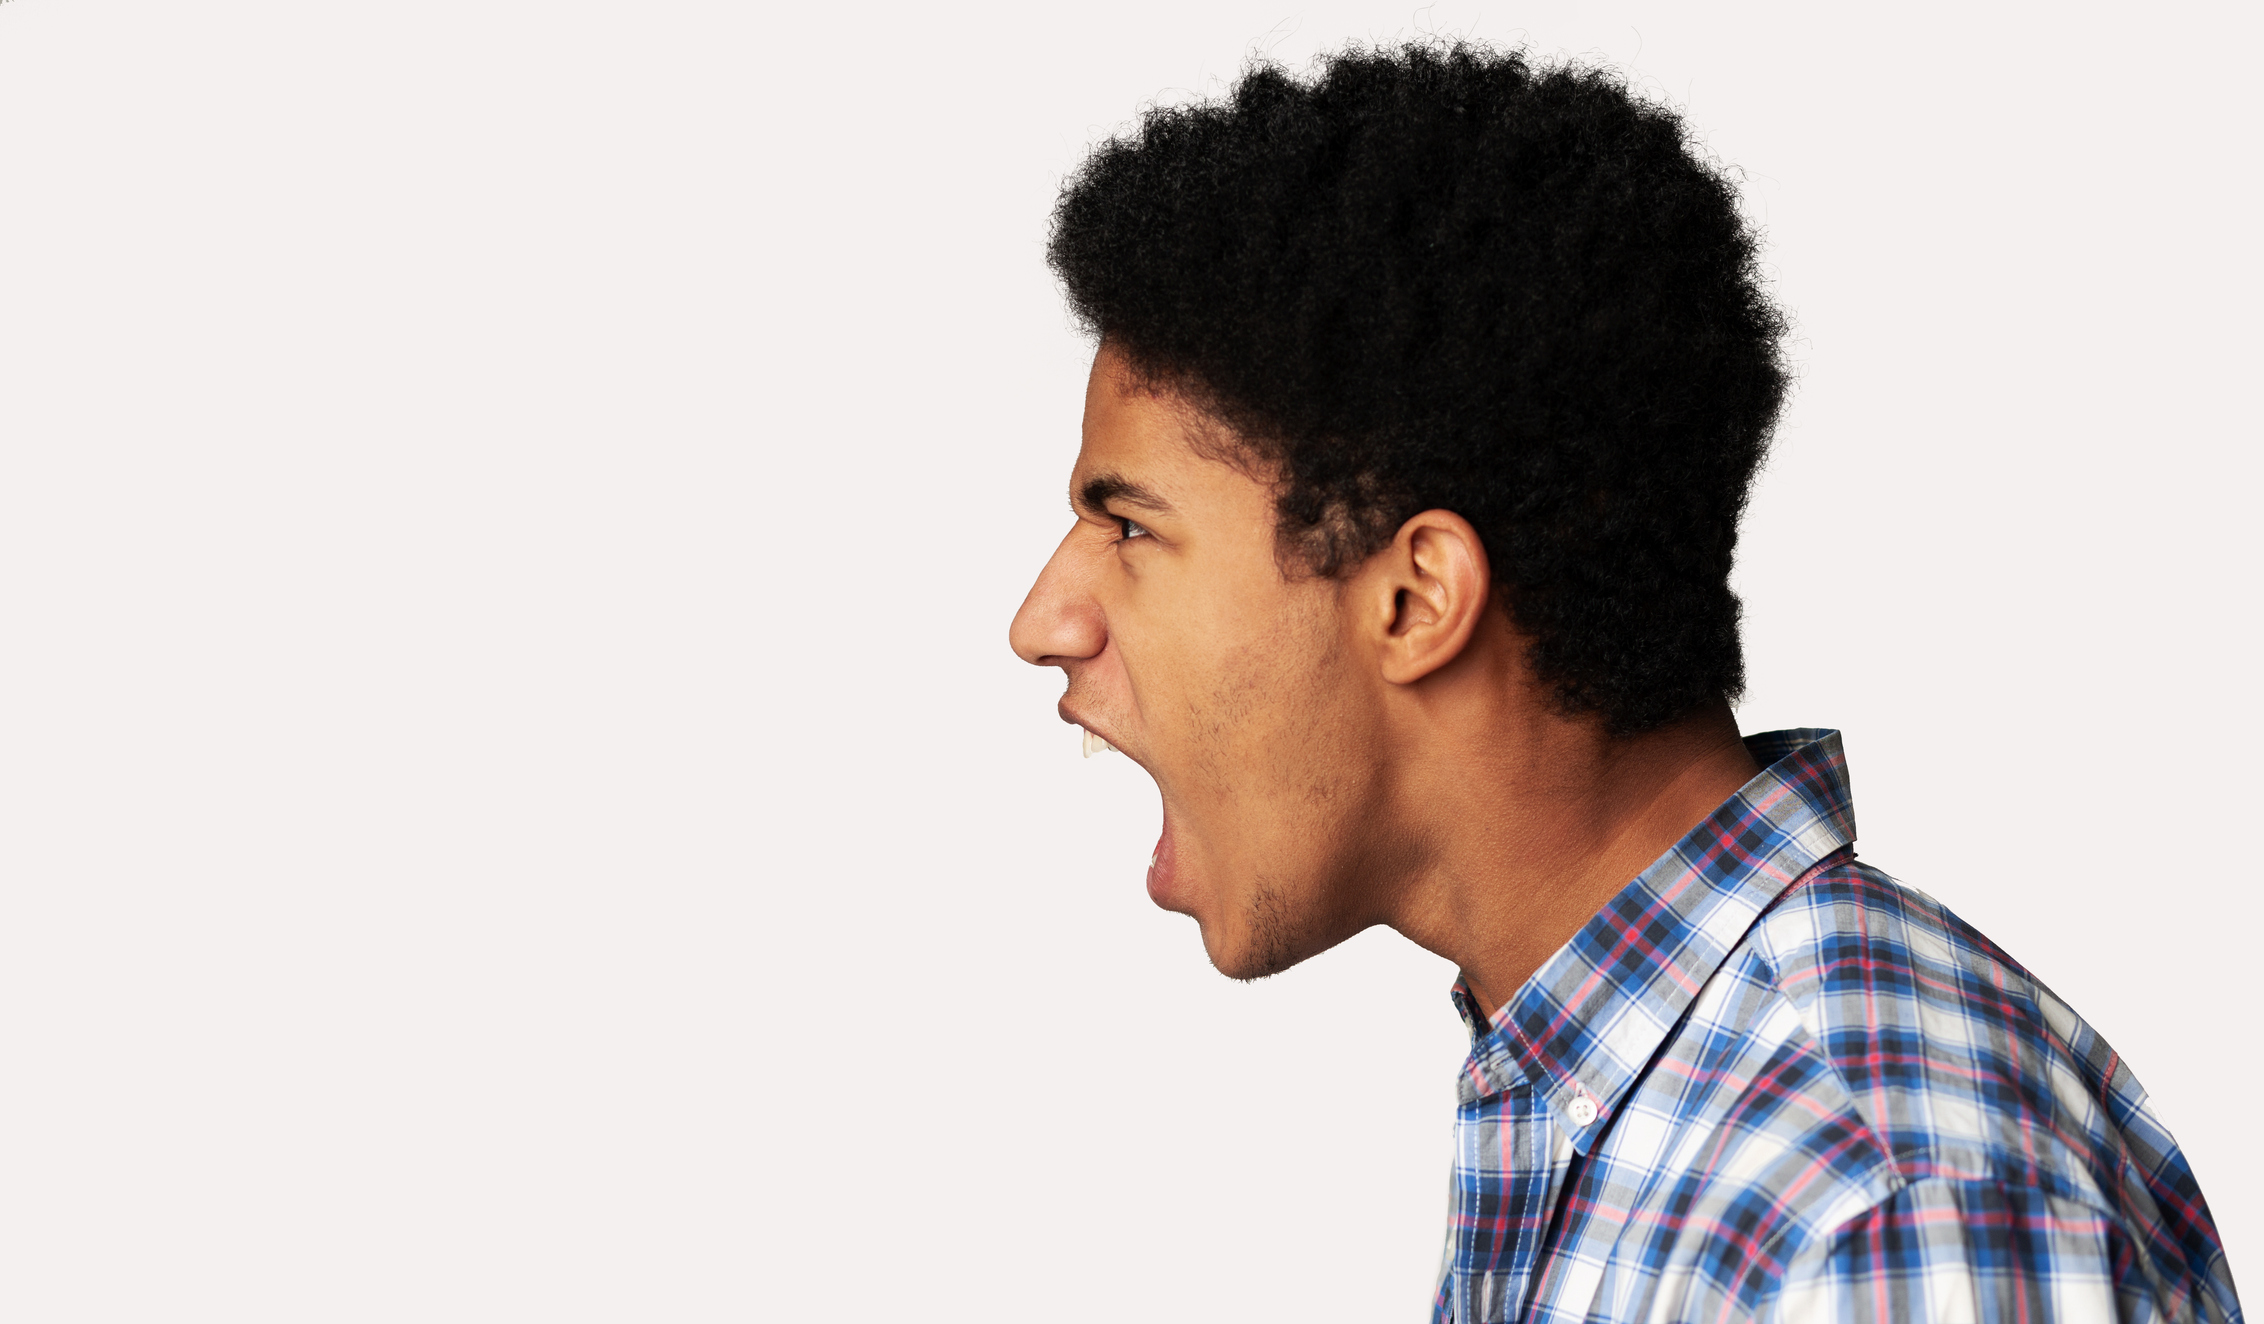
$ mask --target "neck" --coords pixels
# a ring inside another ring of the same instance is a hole
[[[1419,862],[1387,897],[1384,921],[1423,947],[1457,963],[1479,1005],[1493,1013],[1623,887],[1758,772],[1725,701],[1638,736],[1609,737],[1598,720],[1564,717],[1524,664],[1524,644],[1503,622],[1455,664],[1396,696],[1401,749],[1392,814]]]

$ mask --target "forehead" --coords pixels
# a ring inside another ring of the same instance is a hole
[[[1169,462],[1176,450],[1192,450],[1180,408],[1161,394],[1136,384],[1110,350],[1104,348],[1096,358],[1088,380],[1084,408],[1079,469],[1098,463],[1140,460],[1152,463]]]
[[[1113,351],[1105,346],[1097,357],[1087,385],[1080,453],[1071,478],[1072,494],[1096,478],[1119,478],[1138,485],[1174,503],[1212,504],[1221,499],[1271,499],[1268,487],[1233,457],[1231,439],[1224,429],[1183,399],[1137,382]]]

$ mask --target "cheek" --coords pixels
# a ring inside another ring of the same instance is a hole
[[[1269,633],[1250,609],[1250,597],[1185,574],[1151,573],[1112,612],[1111,636],[1120,655],[1124,679],[1143,728],[1153,738],[1185,755],[1218,751],[1249,718],[1254,696],[1265,684],[1266,650],[1255,646],[1252,637]]]
[[[1217,585],[1149,581],[1123,603],[1122,626],[1115,631],[1129,694],[1157,762],[1158,780],[1190,810],[1206,809],[1222,839],[1271,836],[1302,805],[1337,800],[1333,774],[1344,765],[1346,740],[1356,736],[1359,686],[1345,660],[1333,587],[1324,583],[1283,584],[1269,564]]]
[[[1263,630],[1215,653],[1193,714],[1217,780],[1237,790],[1239,798],[1277,818],[1295,818],[1299,806],[1322,806],[1338,799],[1337,784],[1365,724],[1359,720],[1359,687],[1326,620],[1307,613],[1285,613]]]

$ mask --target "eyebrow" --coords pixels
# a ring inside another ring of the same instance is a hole
[[[1096,515],[1105,514],[1107,503],[1115,501],[1156,514],[1173,514],[1174,510],[1170,503],[1147,487],[1118,475],[1104,473],[1088,479],[1075,493],[1073,503]]]

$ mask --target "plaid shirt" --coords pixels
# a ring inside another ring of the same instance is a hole
[[[1835,1320],[1906,1324],[2151,1321],[2237,1324],[2242,1318],[2220,1242],[2192,1173],[2129,1070],[2092,1029],[1994,945],[1932,900],[1855,861],[1851,798],[1838,733],[1799,729],[1748,740],[1764,771],[1627,886],[1489,1020],[1460,984],[1454,996],[1475,1044],[1460,1078],[1453,1211],[1433,1320],[1690,1324]]]

